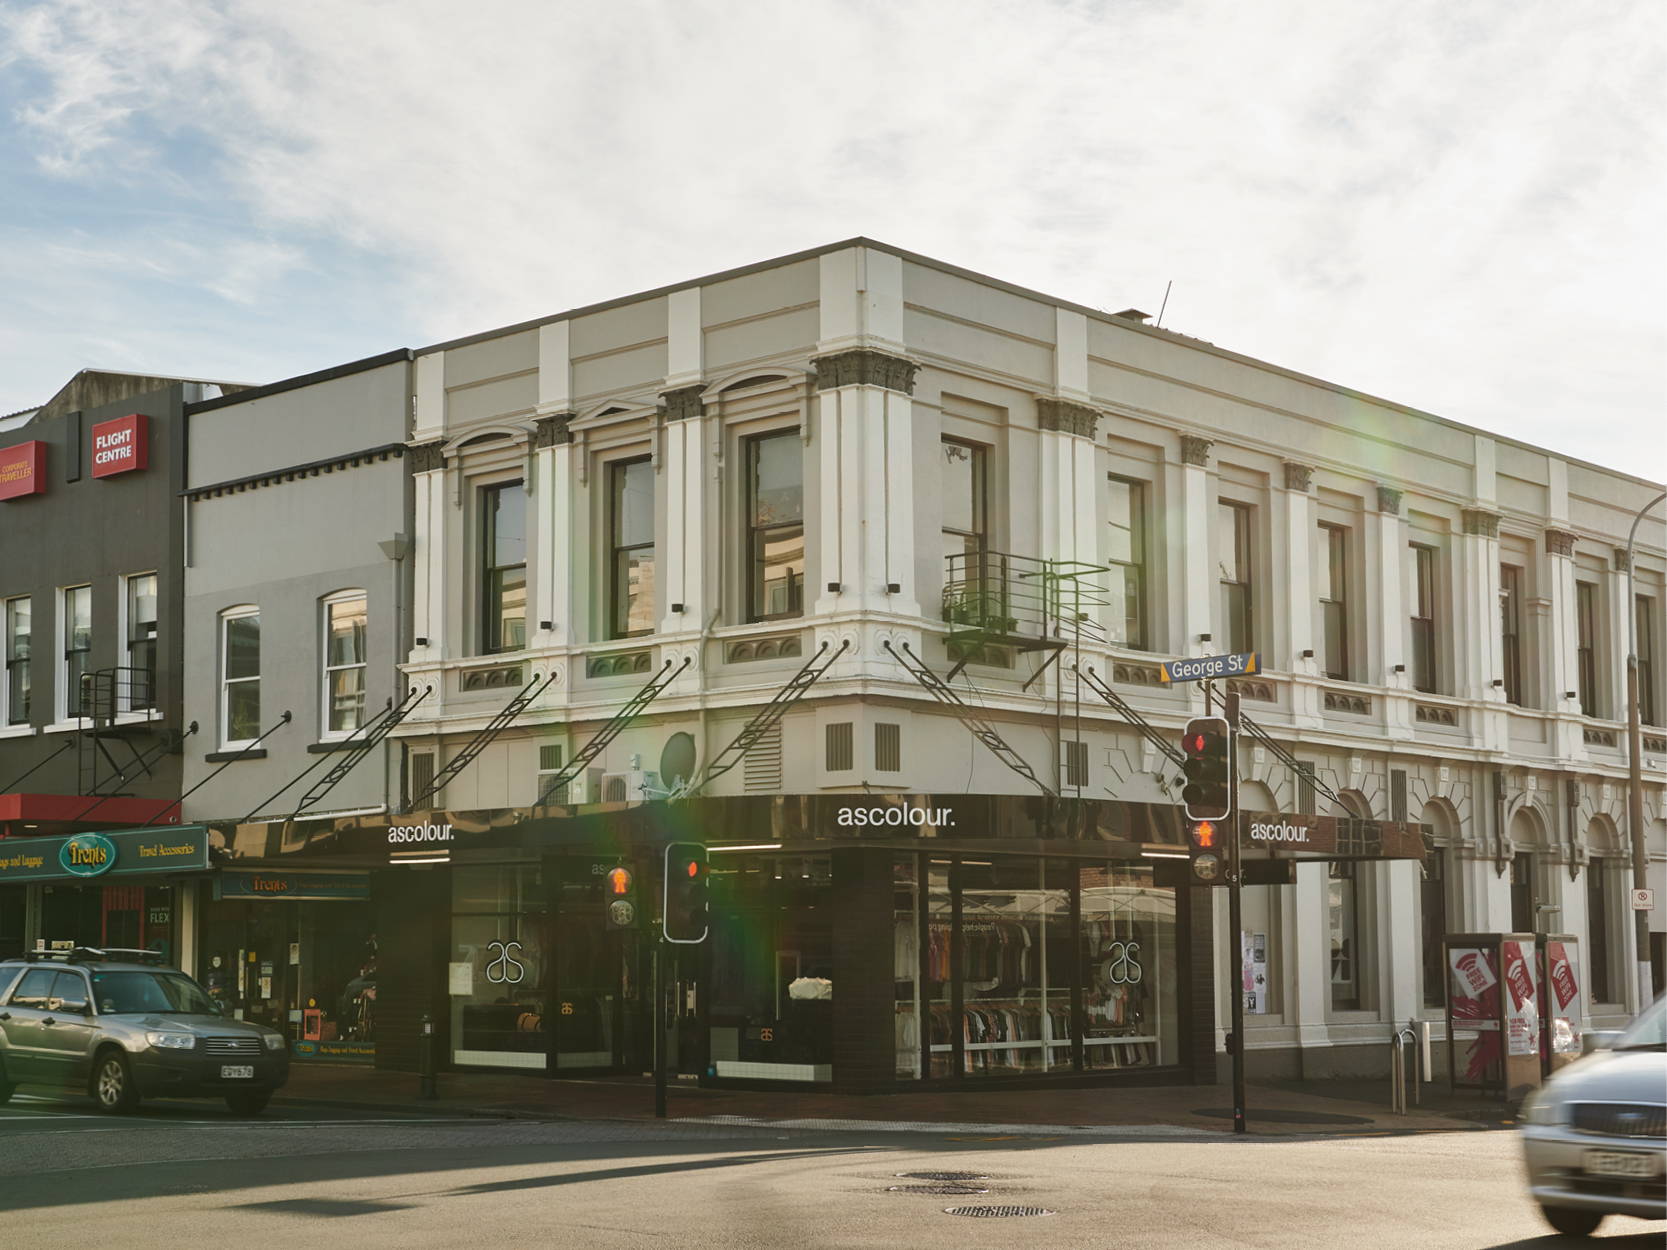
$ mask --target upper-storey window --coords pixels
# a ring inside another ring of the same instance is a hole
[[[527,591],[526,564],[526,496],[522,482],[516,481],[483,487],[480,493],[481,540],[481,651],[487,653],[511,651],[525,647]]]
[[[1592,582],[1576,581],[1577,671],[1577,692],[1582,714],[1589,717],[1599,717],[1597,664],[1596,649],[1598,613],[1597,606],[1597,586]]]
[[[1219,574],[1219,616],[1221,627],[1219,641],[1230,654],[1254,650],[1252,622],[1252,509],[1247,505],[1222,502],[1218,504],[1217,550]]]
[[[129,575],[125,580],[123,601],[127,680],[118,686],[124,690],[123,710],[140,711],[156,708],[156,644],[158,625],[157,595],[158,581],[156,572]]]
[[[75,718],[91,707],[83,708],[83,680],[89,670],[92,645],[92,592],[90,586],[66,587],[62,592],[62,609],[61,623],[63,658],[60,700],[64,719]]]
[[[1414,585],[1411,618],[1411,675],[1414,690],[1434,694],[1438,688],[1436,641],[1436,620],[1437,550],[1431,546],[1413,543],[1409,545],[1413,558]]]
[[[1520,706],[1523,702],[1521,616],[1522,600],[1522,568],[1503,563],[1500,567],[1500,625],[1502,672],[1506,701]]]
[[[1638,594],[1635,598],[1635,652],[1637,659],[1637,677],[1639,716],[1641,723],[1653,726],[1662,726],[1653,658],[1655,638],[1654,598]]]
[[[746,447],[747,464],[748,584],[747,591],[748,619],[754,621],[802,615],[803,609],[805,568],[803,451],[797,428],[748,440]]]
[[[260,736],[260,615],[257,607],[238,607],[221,613],[221,699],[220,718],[222,745],[229,747],[243,747]]]
[[[987,504],[987,452],[984,446],[944,437],[941,441],[942,467],[941,483],[943,548],[945,556],[970,556],[988,549]]]
[[[1317,564],[1317,595],[1321,616],[1321,669],[1327,679],[1350,680],[1348,601],[1348,529],[1322,522],[1319,526],[1320,547]]]
[[[30,723],[31,675],[30,671],[31,631],[31,599],[25,596],[5,600],[4,628],[5,688],[3,692],[6,725],[21,725]]]
[[[331,596],[322,602],[323,662],[322,669],[323,731],[326,737],[349,736],[363,726],[366,691],[368,606],[365,592],[354,590]]]
[[[1110,566],[1109,588],[1111,641],[1135,649],[1147,649],[1146,592],[1147,564],[1146,483],[1110,476],[1108,482],[1109,547],[1107,561]]]
[[[654,476],[651,460],[643,458],[614,463],[609,467],[610,485],[609,523],[610,545],[609,636],[620,638],[652,632],[655,623],[656,595]]]

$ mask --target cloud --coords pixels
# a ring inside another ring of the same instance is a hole
[[[24,75],[13,104],[31,159],[60,186],[106,194],[174,171],[181,232],[202,214],[229,213],[209,294],[251,306],[280,284],[328,286],[334,275],[306,258],[320,247],[354,250],[385,283],[375,292],[391,344],[459,335],[862,232],[1094,306],[1154,310],[1174,278],[1167,324],[1253,355],[1575,453],[1639,468],[1638,431],[1660,428],[1667,286],[1663,139],[1650,101],[1661,98],[1663,17],[1652,4],[1520,4],[1501,11],[1417,0],[1390,10],[1311,4],[1010,3],[986,0],[780,5],[712,1],[458,5],[438,0],[363,4],[60,0],[14,6],[0,22],[9,62]],[[1667,441],[1655,437],[1651,474],[1667,471]],[[1567,426],[1570,411],[1585,413],[1579,446]]]

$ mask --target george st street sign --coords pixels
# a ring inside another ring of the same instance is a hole
[[[1164,684],[1190,681],[1251,676],[1260,673],[1258,652],[1232,654],[1165,661],[1160,664],[1161,679]]]

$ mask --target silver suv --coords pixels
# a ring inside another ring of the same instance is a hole
[[[257,1115],[288,1078],[287,1042],[282,1034],[250,1022],[228,1019],[198,983],[179,970],[163,966],[160,954],[148,951],[78,948],[69,952],[32,952],[20,960],[0,961],[0,1104],[6,1103],[20,1084],[90,1092],[102,1112],[131,1112],[145,1096],[223,1096],[233,1113]]]

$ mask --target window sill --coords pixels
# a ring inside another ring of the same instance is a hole
[[[34,736],[37,731],[35,726],[31,724],[0,727],[0,739]]]
[[[78,732],[85,727],[78,721],[56,721],[40,728],[42,733],[57,733]]]
[[[114,723],[119,724],[135,724],[159,721],[163,719],[162,711],[155,709],[134,711],[123,711],[116,713]]]
[[[203,758],[208,763],[223,763],[235,760],[253,760],[267,758],[268,753],[263,747],[252,750],[230,749],[206,753]]]
[[[313,743],[307,745],[306,751],[311,754],[322,754],[354,750],[366,746],[364,739],[356,740],[342,739],[329,739]]]

